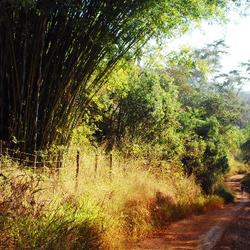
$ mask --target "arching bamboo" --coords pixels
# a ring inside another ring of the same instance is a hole
[[[90,99],[102,85],[118,60],[134,46],[142,44],[160,30],[167,32],[171,29],[192,19],[206,14],[207,10],[201,7],[217,4],[215,0],[210,3],[204,0],[196,1],[187,1],[183,4],[176,0],[171,1],[159,0],[61,0],[54,1],[46,0],[2,0],[0,4],[0,138],[11,143],[15,137],[18,142],[18,147],[25,151],[32,151],[45,148],[53,144],[64,144],[68,142],[72,131],[82,117]]]

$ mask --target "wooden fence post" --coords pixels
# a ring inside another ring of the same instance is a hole
[[[26,162],[26,166],[30,165],[29,164],[29,159],[27,155],[24,162]]]
[[[94,172],[95,170],[95,179],[97,175],[98,163],[98,152],[96,152],[95,157],[95,167]]]
[[[43,173],[47,172],[45,170],[46,166],[45,161],[45,157],[43,153],[42,157],[43,171]]]
[[[34,157],[34,170],[36,170],[37,164],[37,152],[35,152]]]
[[[110,181],[112,178],[112,171],[113,165],[112,167],[113,163],[113,155],[111,151],[110,156],[110,162],[109,171],[109,175]]]
[[[0,156],[1,158],[2,157],[3,149],[3,143],[1,139],[0,142]],[[2,160],[0,157],[0,167],[0,171],[2,171]]]
[[[80,153],[78,149],[76,159],[76,169],[75,184],[75,192],[77,192],[78,186],[78,178],[79,174],[80,162]]]
[[[127,163],[125,159],[123,159],[123,168],[124,176],[126,173],[126,165]]]
[[[59,164],[59,168],[61,169],[63,164],[63,154],[60,150]]]
[[[4,141],[0,140],[0,156],[2,156],[3,150],[3,142]]]
[[[59,177],[61,166],[62,165],[61,162],[61,151],[58,151],[57,158],[56,166],[57,170],[58,177]]]

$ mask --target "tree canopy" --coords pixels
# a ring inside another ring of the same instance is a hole
[[[130,52],[135,53],[150,37],[160,35],[171,35],[176,28],[186,27],[190,21],[210,16],[225,6],[226,1],[190,0],[186,1],[146,0],[139,1],[135,0],[63,0],[52,1],[46,0],[2,0],[0,4],[0,117],[0,138],[11,143],[14,137],[22,150],[29,151],[45,148],[53,144],[67,144],[73,130],[82,118],[91,99],[105,82],[109,74],[120,59]]]
[[[216,77],[210,77],[215,73],[220,74],[218,65],[220,60],[221,43],[216,42],[202,49],[193,51],[186,49],[166,55],[163,62],[159,62],[159,56],[155,54],[155,60],[151,55],[142,63],[124,63],[120,69],[113,71],[105,87],[91,103],[89,109],[89,120],[84,122],[82,126],[92,126],[92,139],[106,146],[106,150],[119,149],[123,154],[146,159],[155,159],[158,164],[168,163],[182,168],[187,175],[194,175],[205,193],[211,193],[214,185],[229,169],[229,159],[232,155],[238,157],[239,147],[242,135],[240,129],[246,126],[249,121],[249,106],[238,94],[238,81],[232,80],[228,89],[227,79],[221,79],[218,83]],[[229,73],[236,72],[237,77],[238,69]],[[245,152],[247,152],[247,146],[244,146]]]

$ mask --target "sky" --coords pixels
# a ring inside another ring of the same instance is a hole
[[[235,11],[230,11],[227,15],[228,21],[225,23],[210,23],[203,21],[199,27],[194,28],[185,34],[178,38],[172,39],[168,42],[168,50],[177,50],[183,46],[187,47],[200,48],[204,47],[207,44],[217,40],[224,39],[228,48],[229,53],[223,56],[221,60],[222,68],[222,72],[227,72],[231,70],[236,68],[241,62],[245,62],[250,60],[250,15],[241,15]],[[243,85],[243,90],[250,91],[250,82]]]

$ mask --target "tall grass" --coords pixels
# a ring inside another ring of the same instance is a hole
[[[235,157],[231,156],[229,162],[230,166],[230,170],[228,174],[228,176],[230,176],[236,174],[245,174],[249,172],[250,170],[250,166],[247,164],[234,158]]]
[[[194,178],[186,178],[178,167],[151,162],[140,159],[121,159],[118,154],[114,152],[112,173],[110,180],[109,158],[104,153],[99,152],[97,173],[95,170],[95,149],[88,147],[84,151],[80,149],[81,154],[80,169],[77,187],[75,183],[75,149],[65,156],[64,166],[61,171],[59,176],[55,173],[49,173],[41,171],[34,172],[24,169],[7,159],[2,159],[3,174],[6,178],[0,179],[1,196],[0,201],[0,230],[1,234],[0,249],[121,249],[127,242],[136,240],[146,235],[156,228],[164,225],[193,213],[202,212],[210,207],[222,206],[223,202],[220,198],[202,196],[200,188],[196,184]]]

